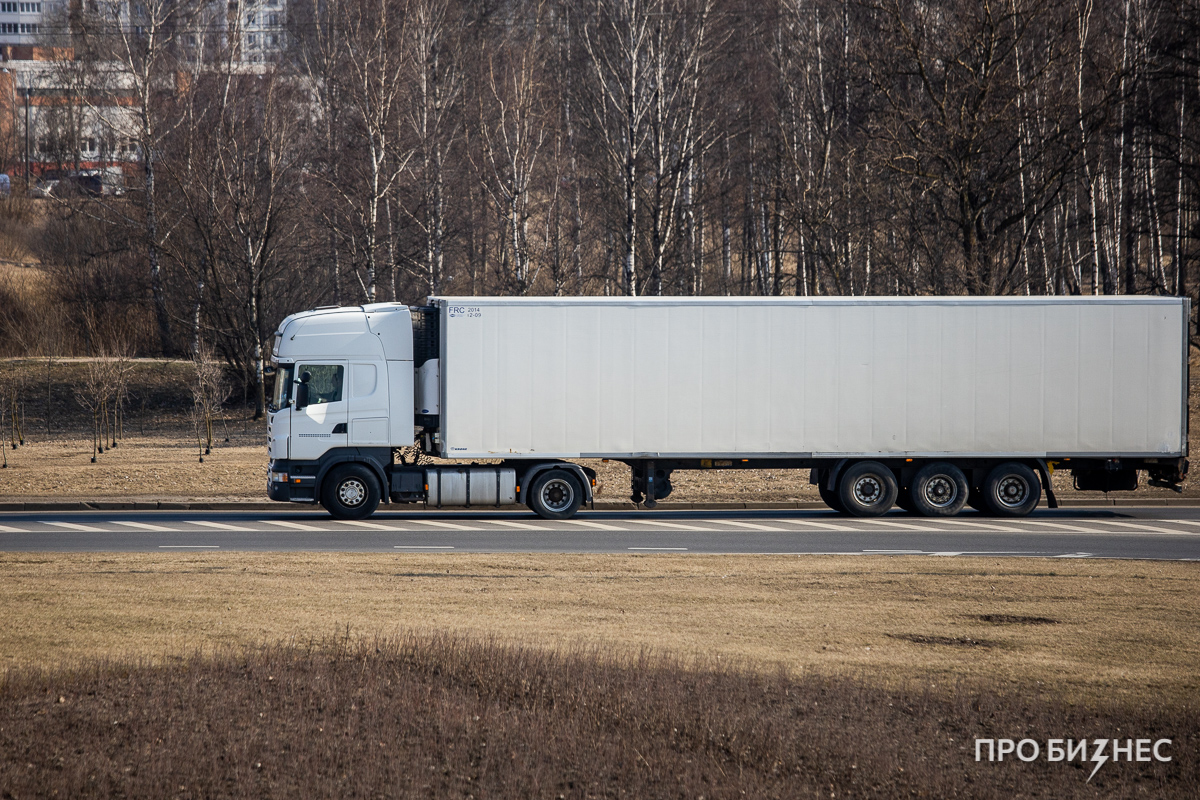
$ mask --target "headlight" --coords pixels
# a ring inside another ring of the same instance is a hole
[[[288,474],[284,472],[269,472],[269,478],[271,482],[280,483],[286,483],[288,480]]]

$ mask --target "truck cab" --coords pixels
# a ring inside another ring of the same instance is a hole
[[[275,379],[268,408],[269,498],[276,501],[320,504],[336,517],[353,519],[369,516],[381,502],[495,506],[525,502],[538,513],[553,519],[573,515],[583,502],[590,501],[594,475],[574,464],[526,458],[519,463],[450,465],[428,463],[440,455],[439,414],[440,392],[438,318],[436,310],[388,303],[350,307],[322,307],[284,318],[274,337],[269,370]],[[555,478],[542,503],[520,491],[522,480],[537,482],[549,472]]]

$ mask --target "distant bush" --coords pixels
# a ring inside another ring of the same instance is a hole
[[[850,679],[796,678],[648,655],[627,660],[602,649],[555,653],[444,636],[407,636],[388,640],[329,641],[186,659],[170,667],[99,662],[53,672],[11,671],[0,683],[0,797],[244,798],[249,797],[671,798],[904,796],[951,797],[1199,796],[1196,709],[1086,710],[1041,698],[927,688],[887,690]],[[1173,737],[1172,763],[1110,763],[1086,784],[1091,764],[975,762],[974,737],[1102,737],[1115,735]]]

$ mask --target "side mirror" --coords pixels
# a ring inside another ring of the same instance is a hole
[[[307,382],[298,382],[295,394],[295,406],[296,410],[303,410],[309,403],[309,387]]]

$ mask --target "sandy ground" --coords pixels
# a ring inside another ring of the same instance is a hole
[[[1194,624],[1200,617],[1200,565],[1152,562],[955,559],[896,557],[421,555],[213,553],[209,554],[0,554],[0,665],[57,666],[95,655],[168,661],[183,654],[297,638],[446,630],[552,647],[604,642],[635,652],[643,648],[745,661],[759,667],[855,675],[878,681],[985,684],[1000,690],[1050,689],[1068,698],[1144,701],[1151,697],[1195,698],[1200,690],[1200,647]]]

